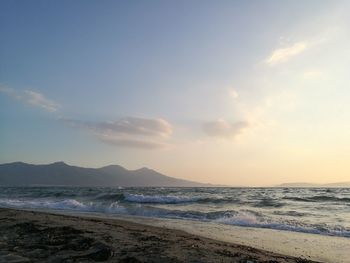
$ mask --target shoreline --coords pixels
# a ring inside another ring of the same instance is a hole
[[[350,263],[349,250],[350,252],[350,238],[335,236],[317,234],[300,232],[272,229],[239,226],[209,222],[194,221],[158,218],[136,217],[130,217],[124,216],[120,218],[130,221],[160,227],[184,231],[191,234],[225,242],[242,245],[275,253],[300,258],[304,258],[318,262],[341,263]]]
[[[283,263],[292,262],[317,262],[297,257],[293,257],[263,250],[244,245],[231,243],[192,234],[181,230],[151,225],[120,218],[104,218],[86,215],[82,216],[29,210],[20,210],[4,208],[0,208],[0,262],[93,262],[97,261],[118,262],[241,262],[245,263],[256,262],[279,262]]]
[[[139,216],[109,214],[99,213],[83,212],[54,211],[54,213],[83,217],[103,219],[115,219],[145,225],[175,230],[179,230],[194,235],[234,244],[246,246],[278,254],[299,258],[312,260],[317,262],[338,263],[350,263],[348,251],[350,251],[350,238],[344,237],[292,231],[264,228],[259,228],[248,226],[238,226],[220,223],[198,221],[192,220],[164,218],[158,218]],[[52,210],[40,210],[44,212],[52,212]]]

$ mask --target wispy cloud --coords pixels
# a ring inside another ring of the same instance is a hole
[[[93,135],[100,141],[107,144],[120,147],[125,147],[147,149],[155,149],[168,147],[170,144],[166,141],[172,132],[172,126],[166,120],[159,118],[148,118],[126,117],[113,121],[105,121],[97,122],[77,120],[66,118],[59,118],[65,123],[72,127],[81,129],[89,132]],[[49,112],[56,112],[60,107],[60,105],[42,94],[36,91],[28,90],[19,91],[9,87],[0,85],[0,92],[12,98],[28,105],[42,109]]]
[[[161,118],[157,119],[142,118],[132,117],[126,117],[115,121],[108,121],[96,122],[86,121],[67,119],[62,119],[67,123],[75,127],[85,128],[100,133],[118,135],[131,135],[152,136],[156,136],[165,137],[169,136],[172,132],[171,126],[168,122]]]
[[[244,129],[248,128],[249,124],[248,122],[244,121],[233,122],[233,123],[227,121],[223,119],[217,119],[219,120],[204,123],[203,126],[203,130],[206,134],[210,136],[221,137],[226,137],[228,138],[235,137],[243,132]]]
[[[134,139],[122,138],[109,136],[98,134],[97,136],[99,140],[110,145],[115,146],[131,148],[147,149],[149,150],[156,149],[165,148],[170,145],[165,143],[159,142],[146,140]]]
[[[50,112],[54,112],[58,110],[59,106],[57,103],[47,98],[42,94],[34,91],[29,90],[25,90],[24,93],[24,95],[22,97],[23,100],[33,106],[39,107],[44,109]]]
[[[291,58],[303,52],[307,49],[308,45],[308,43],[304,41],[302,42],[298,42],[290,46],[285,47],[283,48],[279,48],[273,51],[271,54],[265,61],[268,65],[273,65],[285,62],[289,60]]]
[[[172,128],[169,122],[160,118],[153,119],[132,117],[126,117],[115,121],[110,121],[96,122],[67,119],[61,119],[67,124],[73,127],[86,130],[93,134],[97,139],[105,143],[116,146],[137,148],[152,149],[163,148],[168,145],[164,140],[172,134]]]
[[[52,100],[47,98],[42,94],[38,92],[30,90],[19,91],[5,86],[0,86],[0,92],[1,92],[17,100],[32,106],[41,108],[49,112],[54,112],[58,110],[60,106],[60,105]]]

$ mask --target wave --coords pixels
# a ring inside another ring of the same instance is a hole
[[[117,201],[122,200],[124,199],[124,195],[121,193],[109,193],[107,194],[102,194],[98,195],[93,199],[100,200],[112,200]]]
[[[350,229],[340,226],[332,226],[325,224],[307,224],[296,220],[272,219],[264,216],[263,214],[256,211],[248,210],[237,211],[233,210],[210,212],[206,213],[197,211],[187,211],[171,210],[156,208],[149,208],[147,209],[140,209],[136,210],[131,213],[133,215],[162,218],[184,219],[189,220],[194,220],[239,226],[246,227],[264,228],[269,229],[290,231],[297,232],[318,234],[334,236],[350,237]]]
[[[350,229],[340,226],[332,226],[325,224],[304,224],[299,221],[292,220],[277,222],[268,219],[260,218],[248,213],[243,214],[239,214],[235,216],[231,217],[221,218],[214,221],[225,224],[247,227],[264,228],[269,229],[289,231],[306,233],[319,234],[333,236],[350,237]]]
[[[91,212],[114,213],[121,213],[125,212],[124,207],[120,206],[118,202],[113,202],[107,205],[106,204],[90,202],[83,202],[73,199],[59,200],[46,200],[40,199],[32,200],[10,199],[0,199],[0,207],[18,208],[33,209],[42,209],[63,210],[81,212]]]
[[[285,204],[272,199],[262,199],[262,200],[255,204],[254,206],[257,207],[274,207],[276,208],[283,207]]]
[[[185,196],[165,195],[150,195],[134,194],[130,194],[124,193],[124,201],[140,203],[149,203],[170,204],[175,204],[180,203],[195,202],[201,199],[200,197],[189,197]]]
[[[274,211],[273,214],[277,215],[288,216],[297,217],[301,217],[309,215],[313,215],[310,213],[299,212],[297,211],[292,210],[290,211]]]
[[[167,195],[155,194],[157,195],[135,194],[122,192],[116,193],[103,193],[88,195],[86,193],[82,194],[62,193],[60,194],[55,192],[50,195],[46,193],[40,195],[30,196],[29,197],[24,195],[18,198],[27,199],[40,200],[53,198],[58,199],[75,200],[79,197],[92,202],[98,201],[99,202],[109,202],[116,201],[124,203],[156,204],[177,204],[194,203],[205,204],[209,203],[220,204],[236,204],[247,205],[260,208],[267,207],[280,208],[286,206],[287,204],[280,201],[281,200],[289,200],[299,202],[335,202],[350,203],[350,198],[346,197],[327,196],[321,195],[304,197],[286,196],[280,198],[279,200],[274,198],[255,198],[255,200],[247,201],[242,200],[234,196],[222,196],[218,195],[209,197],[205,196]]]
[[[40,208],[57,209],[61,209],[65,210],[68,209],[72,209],[76,210],[77,209],[82,210],[88,207],[84,204],[74,199],[70,199],[58,201],[46,200],[32,200],[10,199],[0,199],[0,205],[3,206],[8,207],[29,208]]]
[[[163,204],[169,204],[192,203],[196,202],[204,204],[205,203],[239,203],[242,201],[240,199],[233,197],[226,197],[218,195],[210,196],[211,197],[201,195],[189,196],[190,195],[169,194],[155,194],[151,195],[143,194],[139,194],[119,191],[113,192],[109,192],[103,193],[95,191],[88,191],[88,189],[84,189],[84,191],[76,191],[78,192],[70,191],[55,191],[47,192],[43,191],[41,192],[37,191],[28,193],[20,193],[15,195],[11,195],[6,193],[1,195],[3,197],[16,198],[26,200],[61,199],[74,200],[78,199],[89,200],[93,202],[99,201],[97,202],[107,201],[105,202],[118,201],[128,203],[138,203]]]
[[[35,209],[62,210],[78,212],[95,212],[109,214],[142,216],[160,218],[168,218],[194,220],[248,227],[264,228],[282,230],[338,236],[350,237],[350,229],[340,226],[332,226],[325,224],[307,224],[297,220],[278,218],[272,219],[260,212],[251,210],[225,210],[209,212],[205,212],[190,210],[187,211],[161,208],[152,206],[145,204],[141,206],[136,204],[126,204],[118,201],[112,202],[85,202],[73,199],[59,200],[53,200],[37,199],[33,200],[11,199],[2,198],[0,201],[0,207],[24,208]],[[166,196],[167,200],[162,196],[161,202],[185,201],[186,199],[170,198],[173,196]],[[132,195],[131,199],[136,198],[139,203],[139,195]],[[142,200],[149,202],[150,200],[144,196]],[[160,201],[158,198],[150,201]]]
[[[283,199],[288,200],[304,202],[347,202],[345,203],[350,202],[350,198],[343,197],[327,196],[313,196],[309,197],[302,197],[304,198],[298,197],[283,197]]]
[[[213,203],[217,204],[221,203],[244,204],[250,204],[256,207],[273,207],[278,208],[286,205],[273,199],[263,199],[257,202],[244,202],[236,197],[232,197],[214,196],[210,197],[204,196],[190,196],[168,195],[152,195],[136,194],[124,193],[122,194],[105,194],[98,197],[95,199],[106,200],[111,200],[127,202],[135,203],[154,204],[170,204],[193,203],[201,203],[199,204]]]
[[[124,198],[123,201],[137,203],[163,204],[172,204],[189,203],[193,203],[195,202],[203,204],[204,203],[241,203],[240,199],[235,198],[231,197],[226,197],[218,196],[214,197],[196,196],[189,196],[167,195],[149,195],[135,194],[123,193]]]
[[[335,201],[346,202],[350,202],[350,198],[341,197],[329,196],[316,196],[308,198],[315,201]]]
[[[5,207],[63,211],[78,213],[96,213],[112,215],[145,216],[145,217],[193,220],[248,227],[264,228],[330,235],[350,237],[350,223],[346,216],[350,205],[350,189],[334,189],[330,192],[323,189],[280,189],[196,188],[123,188],[119,189],[110,187],[103,188],[97,187],[93,188],[75,187],[52,187],[38,188],[1,188],[0,195],[0,207]]]

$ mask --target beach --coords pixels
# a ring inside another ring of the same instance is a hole
[[[315,262],[310,260],[273,253],[247,246],[208,238],[179,230],[142,224],[125,219],[105,218],[87,215],[83,216],[59,214],[45,212],[0,208],[0,262],[93,262],[97,261],[118,262],[242,262],[246,263],[257,262]]]
[[[296,262],[302,259],[318,262],[333,263],[350,263],[350,223],[348,201],[349,189],[218,188],[160,188],[38,187],[2,187],[0,193],[0,218],[2,262],[24,262],[28,261],[59,262],[108,260],[112,262],[122,262],[129,259],[138,262],[235,262]]]

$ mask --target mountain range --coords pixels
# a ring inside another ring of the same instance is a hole
[[[129,170],[119,165],[111,165],[98,168],[87,168],[69,165],[63,162],[57,162],[49,164],[43,164],[37,165],[20,162],[14,162],[12,163],[0,164],[0,186],[90,186],[108,186],[113,187],[117,186],[128,187],[205,187],[224,186],[196,182],[167,176],[148,168],[142,168],[135,170]],[[300,188],[317,187],[321,188],[340,187],[350,187],[350,182],[344,182],[324,184],[319,184],[299,182],[295,183],[282,183],[273,187]]]
[[[118,165],[112,165],[99,168],[88,168],[73,166],[67,164],[63,162],[57,162],[50,164],[37,165],[20,162],[13,162],[15,163],[0,164],[0,185],[11,186],[100,186],[145,187],[149,187],[153,186],[158,187],[166,186],[171,187],[206,187],[215,185],[206,184],[170,177],[157,172],[151,169],[145,168],[134,170],[128,170]]]

